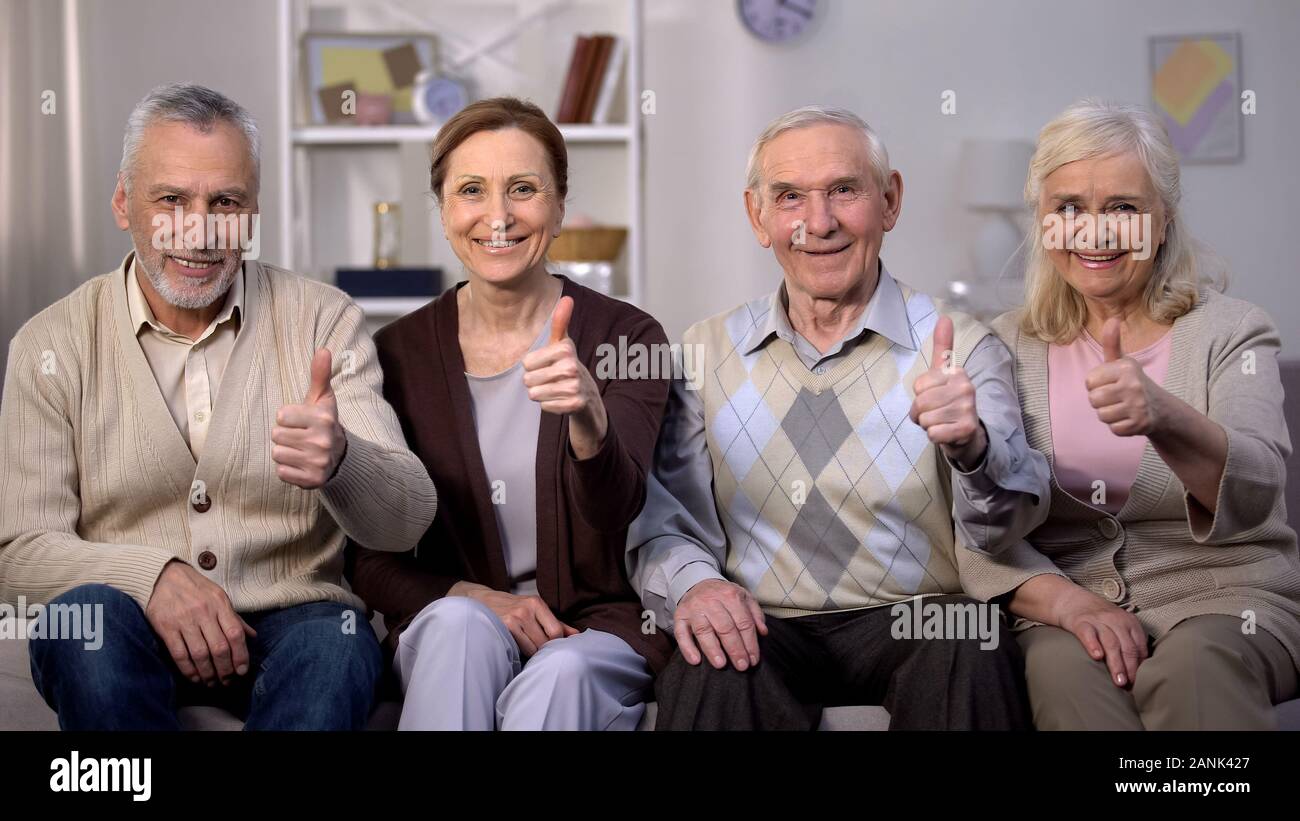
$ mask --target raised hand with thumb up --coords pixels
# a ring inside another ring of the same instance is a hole
[[[286,405],[279,409],[271,436],[273,444],[271,455],[277,466],[277,475],[282,481],[306,489],[319,488],[333,477],[346,451],[346,435],[338,419],[337,403],[331,385],[332,353],[323,348],[316,351],[310,366],[310,385],[302,403]]]
[[[1119,317],[1111,317],[1104,323],[1101,340],[1104,362],[1089,372],[1086,381],[1090,403],[1097,413],[1099,420],[1108,425],[1111,431],[1118,436],[1148,435],[1155,431],[1159,416],[1157,394],[1163,390],[1149,379],[1137,361],[1123,354],[1121,342],[1121,321]]]
[[[909,414],[912,421],[925,429],[930,440],[939,446],[960,469],[970,470],[980,463],[987,447],[987,435],[977,413],[975,387],[963,368],[956,367],[953,357],[954,328],[950,317],[940,315],[933,333],[933,352],[930,368],[919,376],[913,384],[914,399]]]
[[[597,385],[587,369],[578,358],[575,345],[567,334],[574,307],[573,298],[562,295],[553,312],[550,338],[547,345],[523,357],[524,380],[530,399],[539,403],[544,412],[569,416],[569,439],[575,454],[581,459],[594,455],[603,441],[608,425],[606,412]]]

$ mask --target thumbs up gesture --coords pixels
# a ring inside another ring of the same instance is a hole
[[[1123,354],[1121,343],[1121,319],[1112,316],[1103,326],[1102,343],[1105,362],[1090,371],[1086,379],[1089,400],[1098,417],[1117,436],[1149,435],[1155,430],[1159,415],[1157,411],[1159,387],[1147,377],[1139,363]]]
[[[302,403],[282,406],[278,412],[271,436],[273,444],[271,455],[277,466],[277,475],[282,481],[306,489],[319,488],[333,477],[346,449],[345,433],[338,420],[337,403],[330,382],[332,363],[331,351],[323,348],[316,351],[311,363],[311,379],[309,389]]]
[[[931,441],[938,445],[960,469],[969,470],[981,462],[987,446],[987,435],[977,413],[975,387],[963,369],[955,366],[952,358],[954,330],[951,318],[940,315],[933,333],[933,353],[931,367],[917,378],[913,385],[914,400],[909,414],[913,422],[925,429]]]
[[[576,455],[581,459],[595,454],[603,440],[607,427],[607,416],[597,385],[585,366],[579,361],[574,343],[568,336],[568,329],[574,306],[572,297],[562,296],[553,312],[551,335],[547,345],[523,357],[524,381],[530,399],[539,403],[544,412],[570,416],[570,441]]]

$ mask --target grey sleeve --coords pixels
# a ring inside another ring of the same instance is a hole
[[[626,556],[628,575],[644,606],[653,612],[660,625],[670,625],[678,602],[694,584],[707,579],[724,579],[726,540],[713,493],[713,468],[706,441],[703,403],[699,392],[689,388],[684,379],[675,378],[671,385],[665,417],[659,433],[653,467],[647,479],[646,500],[641,512],[629,529]]]
[[[976,390],[977,411],[986,431],[988,446],[983,461],[965,473],[949,462],[952,471],[954,523],[967,548],[993,556],[1017,543],[1047,518],[1050,494],[1050,471],[1044,454],[1030,448],[1025,437],[1010,350],[995,336],[989,333],[978,342],[963,365]]]
[[[1223,428],[1227,437],[1227,457],[1220,480],[1215,512],[1211,513],[1187,492],[1183,491],[1192,537],[1197,544],[1225,545],[1253,539],[1268,540],[1287,530],[1285,504],[1286,462],[1291,453],[1291,443],[1283,409],[1284,394],[1278,361],[1281,339],[1272,318],[1259,307],[1250,308],[1219,347],[1210,368],[1206,415]]]

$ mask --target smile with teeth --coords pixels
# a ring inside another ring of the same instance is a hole
[[[476,239],[475,241],[481,245],[488,248],[506,248],[516,246],[520,241],[519,239],[507,240],[488,240]]]
[[[1075,251],[1076,255],[1082,259],[1091,262],[1103,262],[1110,261],[1117,258],[1125,252],[1118,252],[1107,255],[1088,255]]]
[[[217,264],[218,260],[206,261],[193,261],[178,257],[171,258],[183,267],[194,269],[205,269],[213,266]]]

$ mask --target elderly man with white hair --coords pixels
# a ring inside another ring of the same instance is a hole
[[[1029,726],[1020,651],[995,612],[981,637],[965,629],[979,604],[962,594],[958,561],[966,550],[1013,556],[1043,516],[1048,489],[1046,460],[1026,446],[1007,348],[981,324],[894,279],[879,258],[884,237],[900,216],[903,188],[880,139],[858,116],[844,110],[808,106],[780,117],[759,137],[751,153],[744,201],[757,241],[773,252],[785,275],[775,292],[692,326],[684,336],[687,372],[674,382],[643,510],[628,536],[628,570],[656,624],[673,630],[679,649],[656,685],[660,729],[814,728],[825,705],[882,704],[896,729],[1017,729]]]
[[[217,92],[190,83],[156,87],[130,114],[112,211],[135,245],[117,270],[91,280],[29,321],[11,342],[0,416],[0,601],[69,605],[96,618],[103,644],[95,648],[45,622],[30,643],[33,679],[64,729],[178,730],[177,704],[215,703],[238,712],[249,729],[350,729],[365,725],[381,670],[381,654],[361,600],[342,585],[344,535],[380,550],[404,551],[417,542],[435,516],[436,494],[426,469],[408,449],[395,414],[382,397],[380,368],[359,307],[339,290],[246,257],[258,207],[259,158],[257,125],[246,110]]]

